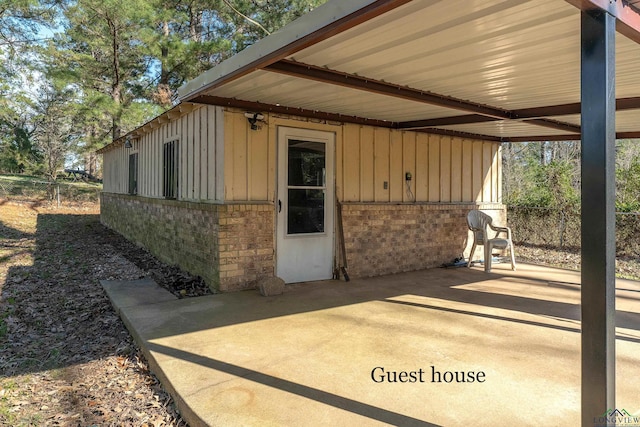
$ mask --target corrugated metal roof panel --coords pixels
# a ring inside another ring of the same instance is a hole
[[[625,110],[625,111],[616,111],[616,130],[619,132],[633,132],[639,130],[638,124],[640,123],[640,110]],[[552,117],[552,119],[574,124],[580,126],[580,115],[568,115],[566,116],[560,116]]]
[[[320,43],[292,56],[295,60],[386,81],[505,108],[520,108],[533,103],[538,98],[541,106],[564,101],[569,97],[576,101],[576,89],[579,82],[579,12],[572,6],[555,0],[509,1],[493,1],[484,2],[452,1],[425,5],[425,2],[414,2],[331,39]],[[534,89],[543,81],[549,88],[543,92]]]
[[[479,134],[505,138],[512,137],[530,136],[553,135],[563,135],[568,133],[565,131],[538,126],[519,121],[509,120],[497,121],[473,124],[445,126],[440,126],[437,128],[454,131]]]
[[[580,102],[580,11],[564,0],[415,0],[291,54],[287,58],[300,63],[443,95],[504,110],[538,107]],[[217,96],[397,122],[456,116],[465,112],[314,80],[255,69],[243,77],[206,92]],[[617,49],[617,81],[616,94],[618,98],[640,96],[640,46],[619,33],[616,37]],[[447,127],[447,129],[494,136],[559,135],[567,132],[520,122],[486,122]],[[286,29],[287,37],[277,36],[262,42],[266,54],[294,36]],[[343,16],[334,3],[317,16],[328,23],[333,19],[327,11]],[[634,127],[626,112],[618,121],[617,131],[625,131]],[[578,125],[579,116],[555,119]],[[303,25],[298,22],[291,27],[302,31]],[[232,72],[228,65],[223,64],[222,72]],[[313,21],[313,28],[320,28],[320,23]],[[376,2],[359,0],[363,5]],[[250,58],[260,53],[253,49]],[[237,59],[234,66],[243,65]]]
[[[208,92],[209,94],[222,97],[233,98],[314,110],[392,121],[405,121],[421,119],[427,117],[432,118],[443,117],[458,113],[457,111],[421,103],[404,100],[334,85],[325,84],[308,80],[265,71],[259,71],[237,80],[221,88]]]
[[[616,130],[619,132],[635,132],[639,130],[640,116],[640,110],[629,110],[627,111],[620,111],[616,112]]]

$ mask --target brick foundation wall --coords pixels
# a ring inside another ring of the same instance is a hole
[[[506,210],[502,204],[400,204],[394,205],[382,204],[347,203],[343,205],[343,223],[345,238],[345,244],[350,277],[368,277],[416,270],[438,266],[464,254],[467,256],[471,245],[466,219],[467,212],[472,209],[481,209],[495,218],[497,224],[505,224]]]
[[[253,288],[257,280],[263,277],[272,277],[275,273],[274,244],[274,208],[272,204],[229,204],[220,206],[219,230],[220,284],[220,289],[227,291]]]
[[[272,276],[274,272],[273,217],[273,205],[231,204],[225,205],[187,202],[108,193],[101,193],[101,223],[121,234],[129,240],[147,249],[165,263],[178,266],[188,272],[200,276],[213,288],[224,291],[254,288],[256,280],[264,276]]]

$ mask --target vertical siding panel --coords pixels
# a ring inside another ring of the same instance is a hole
[[[140,194],[143,196],[149,196],[149,184],[151,177],[151,171],[149,165],[149,149],[151,138],[151,134],[145,134],[141,140],[140,155],[139,162],[141,166],[142,183],[140,190],[141,190]]]
[[[226,128],[226,114],[222,107],[215,107],[215,116],[216,120],[215,131],[215,143],[216,151],[215,155],[216,163],[216,200],[222,201],[225,197],[225,181],[226,177],[225,164],[226,159],[225,154],[225,144],[226,138],[225,136],[228,128]]]
[[[402,200],[405,202],[411,202],[415,201],[416,193],[416,134],[413,132],[402,132],[403,161],[401,174],[402,180],[401,184],[403,188],[402,191]],[[412,175],[412,179],[409,183],[413,197],[410,194],[407,189],[407,183],[405,180],[405,175],[408,171]]]
[[[190,143],[191,131],[191,116],[192,112],[191,112],[184,116],[183,128],[182,133],[182,140],[180,144],[183,148],[184,158],[182,163],[184,171],[183,174],[184,181],[183,190],[183,198],[186,200],[191,198],[191,171],[189,163],[189,159],[191,151]]]
[[[415,193],[416,201],[423,202],[428,201],[429,189],[429,135],[422,133],[418,133],[416,136],[415,158],[416,162],[415,173],[413,177],[413,182],[415,186]]]
[[[162,153],[163,137],[163,127],[154,129],[149,133],[146,141],[147,165],[147,186],[146,195],[150,197],[162,197],[163,161]]]
[[[144,174],[143,172],[144,180],[144,196],[153,198],[155,190],[155,183],[158,172],[156,168],[156,153],[157,137],[158,131],[154,129],[144,136],[142,151],[144,156]]]
[[[208,157],[207,124],[207,112],[208,106],[199,109],[198,114],[200,119],[198,140],[200,147],[199,157],[198,161],[199,165],[199,174],[200,180],[199,187],[198,200],[207,200],[208,186],[207,174],[208,166]]]
[[[150,185],[149,194],[153,197],[161,197],[162,193],[161,189],[163,176],[162,178],[162,150],[163,144],[166,139],[163,135],[167,134],[159,130],[154,133],[154,138],[151,147],[151,156]],[[164,125],[162,130],[168,128],[168,125]]]
[[[429,192],[428,201],[432,202],[436,202],[440,201],[440,135],[429,135]]]
[[[473,156],[473,142],[469,140],[463,140],[462,145],[462,201],[467,202],[475,201],[473,194],[473,181],[472,176],[473,168],[473,164],[472,160]]]
[[[158,132],[157,129],[153,129],[146,137],[145,144],[145,166],[146,170],[145,174],[146,178],[145,192],[145,196],[153,196],[154,190],[154,182],[156,177],[155,162],[156,148],[158,136]]]
[[[122,192],[121,187],[121,183],[122,179],[121,175],[122,167],[122,151],[119,148],[114,156],[116,162],[116,169],[114,175],[114,186],[115,192],[120,193]]]
[[[473,141],[473,164],[472,171],[473,169],[472,181],[473,195],[476,201],[480,202],[482,200],[483,192],[482,194],[484,180],[483,175],[482,157],[483,151],[482,147],[483,143],[482,141]]]
[[[104,154],[104,158],[103,159],[105,167],[105,174],[104,178],[105,184],[105,191],[116,193],[118,192],[118,187],[120,180],[117,174],[118,172],[118,168],[120,165],[120,157],[119,150],[115,149]],[[107,181],[110,183],[107,191]],[[107,169],[108,170],[108,181],[107,179]]]
[[[157,177],[157,172],[155,168],[156,163],[155,159],[157,151],[158,139],[158,131],[154,129],[147,135],[145,147],[145,157],[146,177],[145,195],[149,196],[153,196],[155,189],[155,181]]]
[[[249,200],[258,201],[263,201],[268,200],[268,163],[269,157],[268,136],[269,132],[268,128],[263,126],[262,129],[255,131],[249,131],[249,159],[250,161],[248,171],[250,175],[250,187]]]
[[[163,167],[163,151],[164,143],[169,141],[170,137],[171,122],[164,124],[154,133],[154,139],[152,149],[152,162],[153,176],[152,193],[160,197],[162,193],[163,177],[160,172]],[[179,194],[176,194],[176,198],[178,198]]]
[[[111,182],[111,173],[110,169],[111,163],[110,151],[106,151],[108,152],[103,153],[102,157],[103,161],[103,192],[110,192]]]
[[[111,158],[113,162],[111,169],[111,174],[112,190],[115,194],[119,192],[118,184],[120,178],[118,177],[120,160],[119,150],[115,149],[112,153]]]
[[[116,183],[115,188],[118,193],[122,193],[122,184],[124,171],[123,150],[118,148],[116,159],[117,157],[117,169],[115,177]]]
[[[247,186],[246,200],[252,200],[253,188],[252,190],[253,178],[254,175],[252,170],[253,162],[253,140],[257,131],[251,130],[249,124],[246,127],[246,157],[245,161],[246,165],[246,188]]]
[[[451,195],[450,200],[453,202],[462,202],[462,140],[459,138],[453,138],[451,145]]]
[[[224,200],[234,200],[233,183],[234,169],[235,165],[234,158],[234,144],[233,144],[235,137],[234,114],[225,111],[224,116],[224,127],[225,131],[224,138],[225,155],[224,160]]]
[[[491,155],[492,159],[491,176],[491,202],[499,202],[498,195],[498,190],[499,186],[498,181],[498,150],[499,144],[491,144]]]
[[[125,172],[121,174],[121,193],[128,193],[128,171],[129,167],[128,160],[128,155],[130,150],[122,148],[121,151],[122,171]]]
[[[121,179],[119,175],[120,173],[120,166],[122,162],[121,159],[121,154],[119,149],[116,149],[113,156],[114,161],[113,182],[113,188],[115,193],[120,193],[120,181]]]
[[[344,186],[343,201],[360,201],[360,126],[352,124],[346,124],[344,128],[343,137],[343,148],[344,156],[343,160],[344,166]]]
[[[200,109],[198,109],[193,112],[193,132],[192,136],[193,146],[193,173],[192,171],[193,179],[192,199],[200,199],[201,168],[200,155],[201,151],[200,140],[201,136]]]
[[[195,135],[194,118],[196,113],[193,111],[189,113],[188,120],[188,139],[187,150],[188,148],[187,157],[188,155],[187,169],[188,177],[187,175],[188,183],[188,199],[193,200],[195,192],[194,185],[194,180],[195,148],[194,143]]]
[[[111,187],[111,176],[112,178],[111,169],[111,165],[113,164],[111,158],[111,151],[106,151],[108,152],[103,153],[103,192],[112,192]]]
[[[272,128],[270,127],[266,136],[267,140],[268,153],[267,164],[267,200],[274,202],[276,193],[277,183],[277,177],[276,173],[277,169],[277,152],[278,146],[277,127]]]
[[[115,155],[115,150],[107,153],[109,155],[108,160],[105,154],[104,164],[109,165],[109,185],[108,192],[117,192],[116,189],[115,181],[117,166],[117,159]]]
[[[440,137],[440,155],[441,159],[440,164],[440,202],[451,202],[451,153],[452,137]]]
[[[374,128],[374,174],[373,178],[374,192],[374,200],[377,202],[389,202],[389,191],[388,187],[389,179],[390,140],[390,133],[389,129],[381,128]],[[384,182],[387,182],[387,189],[384,188]]]
[[[179,200],[184,198],[185,173],[184,168],[184,157],[185,148],[183,128],[183,121],[185,120],[185,116],[183,115],[176,120],[175,131],[171,137],[178,140],[177,159],[177,178],[178,182],[176,198]],[[156,190],[158,194],[158,197],[162,197],[164,184],[163,177],[163,165],[164,143],[169,141],[160,141],[158,149],[158,157],[159,167],[157,178],[158,176],[158,184]]]
[[[151,131],[149,135],[147,147],[147,157],[148,179],[147,195],[152,196],[155,191],[157,174],[156,164],[157,148],[158,144],[161,143],[160,138],[161,138],[160,134],[161,128],[156,128]]]
[[[360,159],[361,163],[360,170],[360,200],[364,202],[374,201],[374,135],[373,128],[366,126],[360,127]]]
[[[491,172],[493,160],[492,157],[492,143],[484,142],[483,145],[483,157],[482,161],[483,165],[483,197],[482,202],[488,202],[492,201],[491,198],[492,176]]]
[[[148,134],[145,135],[143,148],[144,164],[144,172],[145,180],[143,188],[144,188],[144,196],[148,197],[152,195],[153,189],[154,170],[153,165],[154,145],[156,134],[155,130],[151,130]]]
[[[247,200],[247,126],[246,120],[243,115],[234,114],[233,151],[233,178],[232,182],[233,188],[234,200]]]
[[[149,175],[147,181],[147,195],[152,198],[155,195],[154,188],[155,181],[158,171],[156,167],[157,162],[154,160],[155,154],[155,132],[156,131],[152,130],[147,134],[145,154],[147,166],[149,170]]]
[[[154,158],[156,165],[156,169],[158,172],[156,175],[156,181],[155,190],[157,195],[162,195],[162,173],[159,171],[162,167],[162,155],[165,142],[169,141],[169,134],[170,128],[169,123],[164,123],[158,130],[158,139],[156,145],[156,155]],[[178,196],[176,193],[176,197]]]
[[[145,179],[144,171],[143,166],[143,146],[144,136],[140,136],[138,140],[137,146],[138,158],[138,168],[139,166],[138,175],[138,194],[142,196],[144,191],[143,187]],[[106,156],[104,160],[106,165]]]
[[[179,146],[179,164],[180,162],[179,171],[180,176],[179,187],[179,198],[186,199],[189,197],[188,186],[188,123],[189,113],[181,118],[181,128]]]
[[[497,203],[503,203],[502,186],[502,172],[503,174],[502,167],[502,144],[497,144],[497,174],[498,178],[497,183]]]
[[[120,187],[120,183],[121,177],[119,176],[122,162],[121,157],[120,149],[116,149],[113,156],[114,161],[113,180],[113,188],[114,192],[119,193],[121,192]]]
[[[158,171],[155,176],[155,184],[153,188],[156,195],[161,193],[162,183],[162,175],[160,175],[160,165],[162,162],[162,148],[166,139],[167,129],[167,125],[161,125],[156,132],[155,155],[153,159],[155,165],[154,169]]]
[[[207,137],[206,141],[207,149],[207,169],[206,173],[207,185],[207,192],[206,199],[211,201],[216,199],[216,160],[215,156],[216,140],[216,119],[215,115],[216,111],[215,107],[211,106],[206,106],[206,113],[207,117],[206,121]]]
[[[399,131],[391,131],[390,150],[390,166],[389,189],[390,201],[395,202],[403,202],[404,184],[403,161],[403,133]]]
[[[156,185],[154,190],[158,197],[162,197],[163,187],[163,161],[164,143],[176,140],[178,141],[177,165],[178,192],[175,198],[181,199],[183,192],[182,188],[184,184],[184,182],[181,174],[183,174],[183,168],[181,164],[182,160],[182,152],[184,143],[184,139],[182,133],[182,117],[181,117],[173,121],[166,137],[158,141],[156,149],[157,157],[156,159],[158,167],[156,173]]]
[[[344,200],[344,149],[343,132],[335,133],[335,166],[334,164],[335,178],[334,186],[335,190],[335,196],[337,200]]]
[[[114,151],[114,174],[113,172],[114,178],[114,192],[120,193],[120,182],[122,178],[119,176],[120,172],[120,166],[122,162],[121,157],[121,151],[118,147]]]

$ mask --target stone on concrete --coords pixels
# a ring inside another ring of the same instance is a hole
[[[258,282],[257,287],[260,292],[262,296],[273,296],[282,294],[284,292],[285,284],[284,280],[279,277],[267,277],[262,279]]]

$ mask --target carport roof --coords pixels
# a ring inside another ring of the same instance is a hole
[[[607,9],[618,18],[616,41],[616,129],[618,138],[639,138],[640,133],[640,58],[638,9],[640,0],[445,0],[353,0],[328,2],[186,84],[179,91],[181,101],[239,107],[253,111],[285,113],[325,119],[499,141],[567,140],[580,139],[580,9]]]

